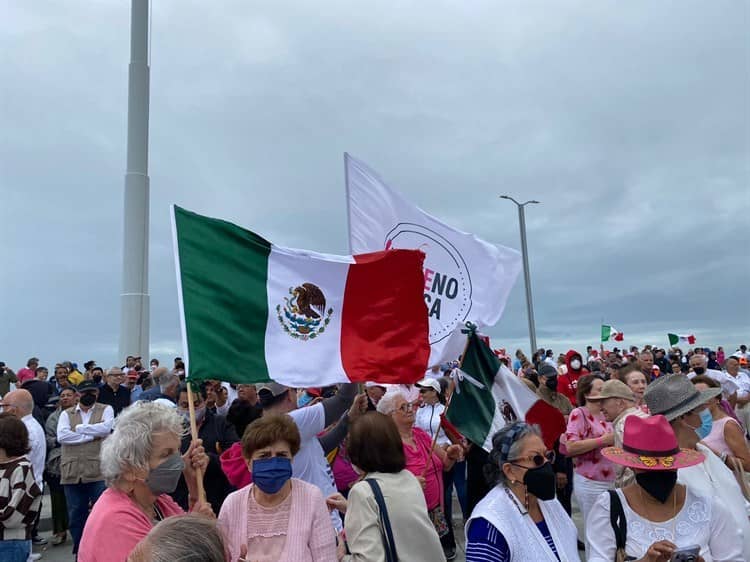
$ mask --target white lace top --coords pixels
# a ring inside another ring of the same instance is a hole
[[[641,559],[653,543],[662,540],[668,540],[680,547],[697,545],[701,547],[700,553],[707,562],[743,562],[742,539],[740,532],[726,509],[713,499],[697,495],[688,488],[685,503],[675,518],[662,522],[654,523],[642,517],[631,509],[621,490],[616,490],[621,500],[627,521],[626,554]],[[597,500],[590,513],[586,531],[589,549],[588,562],[611,562],[615,556],[615,539],[610,520],[610,498],[608,493],[603,493]]]

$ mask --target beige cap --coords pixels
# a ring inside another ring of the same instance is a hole
[[[595,397],[587,397],[587,400],[593,401],[598,400],[603,400],[609,398],[619,398],[634,402],[636,401],[633,391],[624,383],[616,379],[607,380],[602,387],[601,393]]]

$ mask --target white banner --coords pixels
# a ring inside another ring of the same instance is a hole
[[[470,321],[480,327],[494,325],[502,315],[510,292],[521,270],[523,256],[513,249],[488,243],[471,234],[457,230],[426,213],[394,191],[367,165],[345,153],[350,245],[353,255],[392,248],[419,249],[426,253],[424,272],[425,284],[424,296],[429,316],[431,352],[430,365],[456,358],[462,351],[466,336],[459,332],[465,322]]]

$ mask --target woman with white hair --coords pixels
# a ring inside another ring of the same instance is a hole
[[[422,486],[430,518],[440,538],[447,559],[452,560],[456,555],[455,541],[451,523],[446,520],[443,503],[443,471],[449,471],[461,457],[463,450],[460,445],[451,445],[446,448],[432,447],[432,440],[426,432],[414,426],[415,420],[415,408],[400,391],[391,388],[378,403],[376,411],[392,417],[399,431],[406,460],[406,468],[416,476]]]
[[[136,547],[129,556],[128,562],[226,562],[226,550],[222,535],[218,528],[216,521],[200,515],[186,514],[169,518],[156,525]]]
[[[205,469],[209,460],[199,440],[193,441],[185,455],[180,454],[181,438],[184,432],[182,418],[175,410],[153,402],[138,402],[125,410],[116,418],[113,433],[103,441],[101,449],[101,470],[108,487],[96,503],[86,523],[78,553],[78,562],[124,562],[140,540],[144,538],[157,523],[171,516],[183,513],[179,505],[168,495],[176,488],[180,475],[184,475],[189,490],[191,511],[214,517],[211,505],[197,500],[197,482],[195,469]],[[117,528],[113,533],[113,521]]]

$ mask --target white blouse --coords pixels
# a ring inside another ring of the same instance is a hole
[[[621,489],[616,490],[623,506],[627,522],[626,555],[641,559],[653,543],[667,539],[679,547],[700,545],[700,555],[708,562],[743,562],[742,538],[739,530],[726,509],[714,499],[698,495],[688,488],[684,505],[675,518],[666,521],[655,523],[644,518],[631,509]],[[591,509],[587,523],[586,534],[588,545],[588,562],[610,562],[614,560],[616,548],[615,538],[610,519],[610,500],[609,493],[603,493]]]
[[[429,435],[431,439],[434,439],[435,433],[439,431],[437,442],[437,446],[441,447],[450,445],[451,443],[440,426],[440,415],[445,411],[445,406],[439,403],[432,405],[424,404],[417,408],[415,415],[415,426],[423,430]]]

